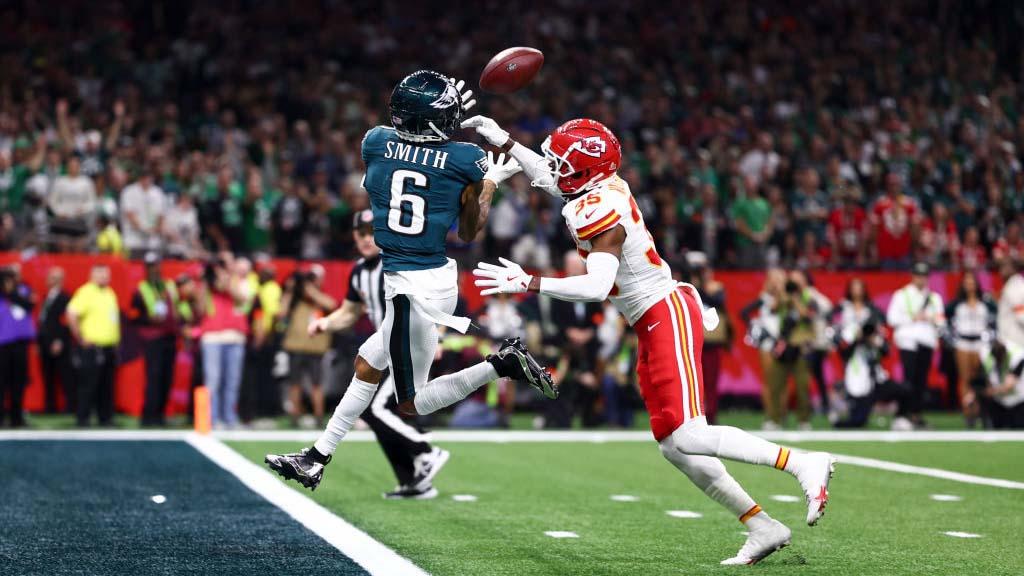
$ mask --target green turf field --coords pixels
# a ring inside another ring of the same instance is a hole
[[[772,496],[800,496],[798,485],[789,475],[769,469],[730,463],[727,467],[769,513],[793,528],[793,545],[754,567],[720,567],[717,562],[734,554],[744,541],[741,524],[709,500],[662,458],[654,443],[530,443],[514,444],[451,443],[452,459],[435,483],[443,493],[436,501],[392,502],[379,498],[394,482],[379,450],[373,443],[346,443],[335,457],[313,498],[435,575],[687,575],[743,572],[798,575],[953,574],[1018,575],[1024,573],[1024,492],[846,465],[838,466],[828,513],[816,528],[804,526],[804,504],[775,501]],[[1017,443],[880,443],[838,442],[812,445],[842,453],[1024,481],[1024,445]],[[256,462],[267,452],[294,450],[296,443],[266,442],[231,442],[231,446]],[[674,518],[665,513],[671,509],[702,513],[700,518]],[[553,539],[544,531],[572,531],[579,539]],[[946,536],[946,530],[979,534],[981,538],[966,539]],[[931,494],[955,495],[963,500],[952,502],[933,501]],[[638,502],[618,502],[609,499],[614,494],[636,495]],[[454,502],[455,493],[477,496],[473,502]]]

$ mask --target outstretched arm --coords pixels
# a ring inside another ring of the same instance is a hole
[[[507,152],[522,166],[522,170],[531,181],[531,185],[542,190],[556,197],[561,197],[561,193],[550,173],[547,161],[540,155],[512,139],[507,131],[503,130],[493,119],[478,115],[461,122],[461,128],[472,128],[492,145],[500,148],[502,152]]]
[[[481,262],[473,274],[478,277],[475,283],[478,287],[486,288],[480,293],[486,295],[501,293],[539,292],[561,300],[584,302],[605,300],[613,288],[619,265],[619,260],[626,233],[622,226],[615,227],[592,238],[592,250],[586,259],[587,274],[565,278],[537,277],[526,274],[516,263],[500,258],[501,266]]]

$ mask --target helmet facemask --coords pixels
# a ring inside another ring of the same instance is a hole
[[[549,135],[541,145],[545,164],[539,167],[539,177],[531,182],[532,186],[542,188],[556,187],[565,196],[570,196],[587,191],[597,183],[611,176],[598,170],[596,174],[579,184],[570,181],[586,177],[600,167],[600,165],[577,171],[568,157],[574,150],[573,146],[560,155],[550,148],[551,139]]]

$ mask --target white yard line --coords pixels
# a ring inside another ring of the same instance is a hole
[[[1013,481],[967,474],[941,469],[916,466],[876,459],[837,454],[833,454],[841,464],[847,464],[895,472],[918,475],[972,484],[1011,489],[1024,490],[1024,483]]]
[[[373,576],[427,576],[426,572],[378,541],[334,514],[305,495],[279,481],[271,472],[257,465],[214,438],[191,434],[184,438],[189,444],[216,464],[233,475],[249,488],[276,506],[357,563]]]

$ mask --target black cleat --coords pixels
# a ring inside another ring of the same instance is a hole
[[[497,353],[487,356],[486,360],[492,364],[500,377],[506,377],[525,382],[538,390],[551,400],[558,397],[558,391],[549,373],[535,360],[519,337],[505,339]]]
[[[438,495],[438,490],[428,483],[427,486],[419,488],[406,486],[399,486],[393,491],[383,494],[384,499],[393,500],[424,500],[436,498]]]
[[[296,453],[280,455],[269,454],[265,456],[265,463],[274,471],[287,480],[294,480],[314,491],[322,479],[325,466],[331,459],[330,455],[321,461],[311,454],[313,448],[303,448],[300,452]]]

